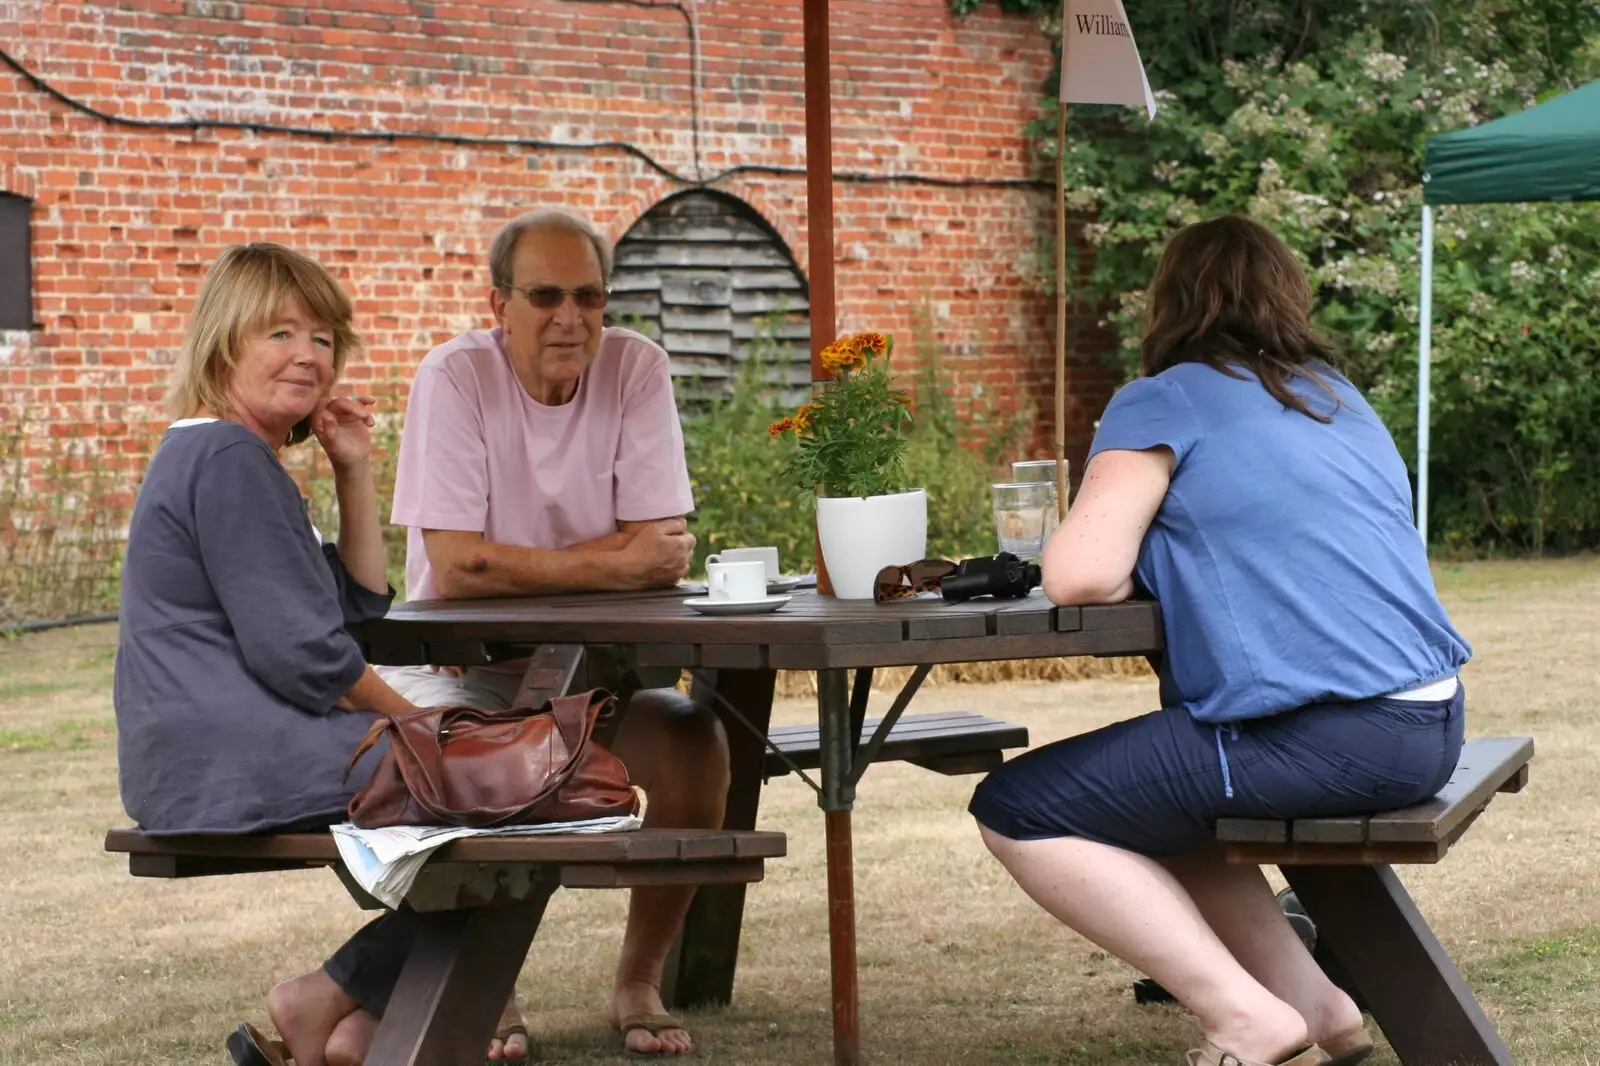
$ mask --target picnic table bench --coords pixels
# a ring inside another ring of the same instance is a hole
[[[1310,818],[1291,820],[1221,819],[1215,832],[1231,863],[1278,866],[1328,948],[1347,973],[1402,1063],[1408,1066],[1513,1066],[1512,1056],[1392,868],[1392,864],[1437,863],[1465,833],[1497,794],[1519,792],[1526,784],[1535,744],[1528,736],[1469,739],[1448,784],[1434,798],[1414,806],[1364,817]]]
[[[369,1066],[428,1066],[481,1062],[484,1049],[534,939],[550,896],[560,887],[613,888],[668,884],[745,884],[762,880],[765,860],[786,854],[786,837],[774,832],[645,829],[613,834],[465,838],[442,845],[423,867],[405,902],[421,917],[419,931],[366,1060]],[[334,839],[330,833],[223,836],[151,836],[129,828],[109,832],[105,850],[127,854],[131,874],[144,877],[179,878],[333,866],[362,906],[380,906],[360,889],[342,868]]]

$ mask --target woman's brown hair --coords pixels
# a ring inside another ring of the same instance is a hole
[[[1148,294],[1147,328],[1142,344],[1141,373],[1150,377],[1180,363],[1197,362],[1242,379],[1239,369],[1249,370],[1275,399],[1287,407],[1321,422],[1332,422],[1332,413],[1317,412],[1287,384],[1296,375],[1317,383],[1333,397],[1336,412],[1339,399],[1321,372],[1334,367],[1338,354],[1333,344],[1310,325],[1311,295],[1306,275],[1291,250],[1260,223],[1235,215],[1224,215],[1184,227],[1169,240],[1158,265]]]

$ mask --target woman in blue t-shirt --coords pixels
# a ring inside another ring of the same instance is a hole
[[[1102,418],[1077,499],[1043,555],[1044,589],[1055,604],[1112,604],[1146,588],[1161,604],[1167,649],[1159,671],[1163,710],[1037,749],[1007,763],[980,784],[971,806],[988,847],[1033,898],[1064,923],[1156,979],[1200,1019],[1207,1039],[1191,1064],[1354,1064],[1373,1046],[1354,1002],[1328,980],[1287,924],[1259,867],[1227,865],[1212,843],[1216,819],[1359,815],[1410,805],[1437,793],[1454,769],[1463,739],[1464,693],[1455,675],[1471,654],[1437,599],[1413,517],[1406,468],[1390,436],[1359,392],[1333,368],[1333,347],[1310,326],[1311,291],[1291,251],[1258,223],[1228,215],[1184,228],[1168,244],[1152,282],[1140,377],[1117,392]]]

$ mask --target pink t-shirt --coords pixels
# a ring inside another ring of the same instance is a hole
[[[666,351],[636,332],[617,328],[604,329],[595,361],[582,376],[573,400],[554,408],[534,401],[521,385],[503,348],[503,330],[472,330],[431,351],[419,366],[411,390],[398,463],[392,521],[408,527],[407,598],[414,601],[439,597],[421,535],[423,529],[477,531],[493,542],[556,550],[615,533],[618,521],[645,521],[687,514],[694,507]]]

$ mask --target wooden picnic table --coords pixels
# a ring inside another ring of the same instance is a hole
[[[947,603],[939,599],[910,599],[881,605],[796,591],[784,609],[768,614],[721,618],[698,615],[682,604],[688,592],[669,590],[513,599],[432,601],[397,604],[385,618],[358,629],[370,662],[381,664],[469,665],[524,656],[551,645],[582,645],[591,657],[583,683],[626,689],[637,671],[658,668],[694,669],[696,696],[714,704],[727,722],[732,763],[726,829],[754,828],[764,768],[776,670],[814,671],[817,676],[820,771],[814,784],[825,820],[835,1063],[854,1064],[861,1060],[851,820],[857,782],[933,664],[1082,655],[1142,655],[1162,648],[1159,608],[1149,601],[1098,607],[1054,607],[1038,593],[1024,600]],[[697,895],[663,993],[676,1003],[728,1000],[737,950],[745,885],[708,885]],[[890,667],[918,667],[872,738],[862,736],[873,670]]]
[[[1164,643],[1159,606],[1146,600],[1091,607],[1053,607],[1036,591],[1028,600],[951,603],[927,597],[878,605],[799,592],[776,613],[728,618],[702,617],[683,605],[684,589],[495,600],[418,602],[396,605],[387,617],[357,629],[370,660],[379,664],[465,665],[531,656],[523,698],[600,685],[624,693],[641,686],[640,672],[654,668],[693,669],[695,697],[717,708],[729,732],[731,779],[724,829],[754,830],[763,780],[776,759],[815,788],[825,822],[835,1064],[853,1066],[861,1061],[851,821],[856,786],[866,768],[901,741],[890,735],[930,668],[941,663],[1075,656],[1159,655]],[[1265,822],[1222,820],[1217,836],[1233,862],[1279,864],[1406,1066],[1511,1066],[1510,1053],[1389,864],[1438,862],[1497,794],[1522,789],[1534,746],[1529,738],[1496,738],[1469,743],[1450,785],[1435,800],[1381,817]],[[702,885],[664,980],[663,998],[677,1006],[730,1002],[747,877],[738,882]],[[821,771],[814,782],[768,735],[777,670],[813,671],[817,676],[818,742],[803,761]],[[873,670],[890,667],[915,668],[888,712],[864,735]],[[984,718],[985,729],[1008,725]]]

